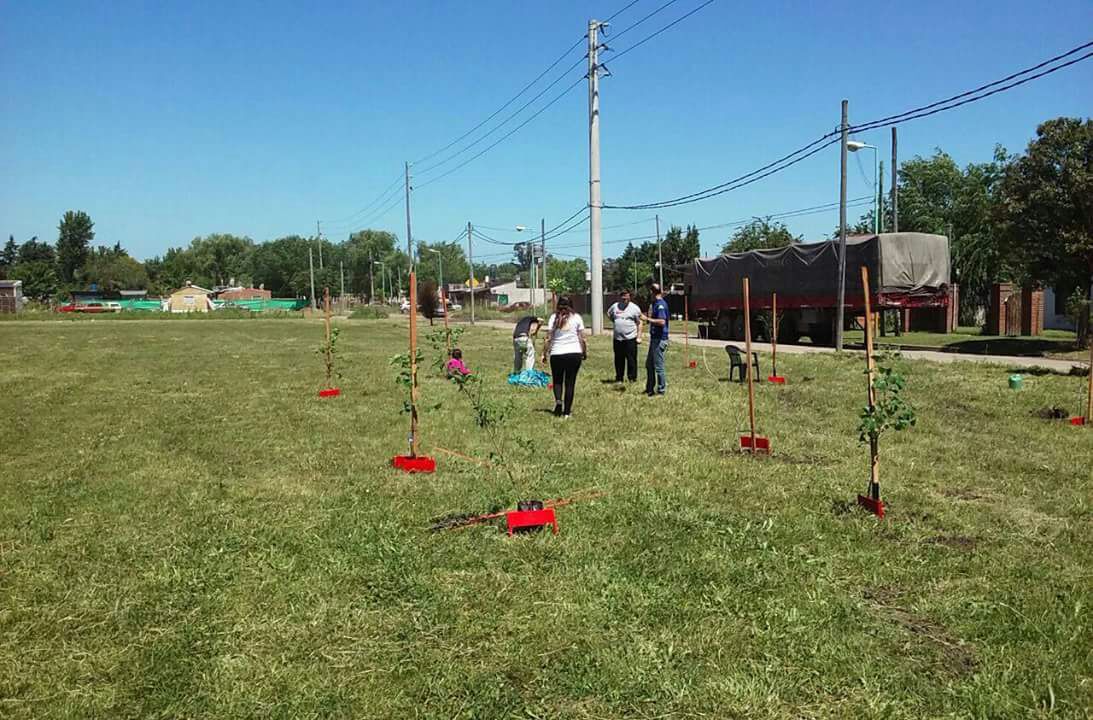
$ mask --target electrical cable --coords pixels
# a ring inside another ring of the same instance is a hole
[[[348,216],[342,218],[331,220],[322,220],[323,223],[334,227],[344,225],[353,224],[354,220],[359,216],[387,201],[392,191],[403,183],[403,176],[400,174],[393,183],[387,186],[375,199],[359,210]]]
[[[1011,74],[1005,77],[944,99],[890,116],[851,127],[852,130],[862,130],[885,126],[889,124],[897,124],[891,121],[902,122],[901,117],[921,113],[979,93],[1041,69],[1056,62],[1093,46],[1092,40],[1035,65]],[[1047,71],[995,91],[1000,92],[1051,73],[1088,58],[1091,54],[1087,54],[1081,57]],[[992,92],[974,99],[981,99],[996,93]],[[958,107],[964,103],[960,103],[951,107]]]
[[[441,148],[416,160],[412,164],[421,163],[446,151],[478,130],[503,111],[520,97],[555,67],[583,42],[587,36],[583,36],[568,48],[549,66],[511,98],[489,116],[465,133]]]
[[[679,0],[668,0],[668,1],[643,17],[610,37],[613,40],[618,38],[657,14],[661,12]]]
[[[698,12],[714,2],[714,0],[706,0],[705,2],[673,21],[667,25],[652,33],[636,43],[617,53],[612,56],[611,62],[615,62],[628,53],[632,51]],[[664,7],[671,4],[669,1]],[[619,37],[616,34],[615,38]]]
[[[616,17],[632,7],[637,4],[641,0],[633,0],[625,6],[618,10],[606,19],[604,22],[608,23]]]
[[[431,179],[415,187],[420,189],[436,182],[464,167],[501,143],[524,127],[550,107],[560,100],[580,83],[584,81],[585,77],[579,77],[573,83],[530,116],[496,141],[458,165]]]

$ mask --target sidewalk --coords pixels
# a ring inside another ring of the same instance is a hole
[[[1074,367],[1084,368],[1087,364],[1079,361],[1061,360],[1038,357],[970,354],[930,350],[902,350],[901,355],[907,358],[941,363],[972,362],[1000,365],[1009,368],[1038,368],[1066,374]],[[808,345],[778,345],[779,353],[792,354],[835,353],[834,348]],[[723,348],[728,341],[703,339],[691,334],[688,340],[689,344],[699,347],[710,347]],[[476,326],[484,326],[512,331],[513,323],[499,320],[484,320],[476,322]],[[754,349],[762,353],[769,349],[769,343],[756,343]],[[682,333],[672,332],[672,339],[678,342],[683,342]],[[860,353],[864,351],[849,349],[844,352]],[[731,341],[735,344],[742,346],[742,341]]]

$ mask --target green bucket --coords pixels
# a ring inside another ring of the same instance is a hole
[[[1009,388],[1012,390],[1020,390],[1023,386],[1023,377],[1019,374],[1014,374],[1009,377],[1008,381],[1009,383]]]

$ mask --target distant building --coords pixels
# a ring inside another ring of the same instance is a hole
[[[232,287],[220,290],[216,295],[217,299],[223,301],[248,300],[268,300],[272,298],[271,291],[264,288],[263,284],[257,288],[251,287],[247,288],[241,287]]]
[[[212,291],[187,283],[186,285],[171,293],[167,300],[167,308],[171,313],[209,312],[212,308]]]
[[[1073,291],[1056,292],[1055,288],[1048,287],[1044,289],[1044,320],[1043,325],[1045,329],[1070,330],[1076,330],[1073,318],[1067,314],[1067,303]],[[1093,300],[1093,289],[1089,295]]]
[[[0,280],[0,312],[8,313],[12,313],[21,311],[23,307],[22,280]]]
[[[529,288],[519,288],[514,280],[507,283],[495,285],[489,288],[491,297],[491,301],[502,307],[518,303],[531,304],[531,292]],[[542,296],[542,289],[536,290],[536,300],[541,303],[543,299]]]

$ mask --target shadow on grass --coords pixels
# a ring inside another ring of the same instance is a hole
[[[1041,338],[993,338],[991,339],[967,340],[947,344],[939,349],[946,352],[955,352],[972,354],[1005,355],[1023,357],[1040,357],[1049,352],[1069,352],[1077,349],[1075,343],[1064,341],[1057,341]]]

